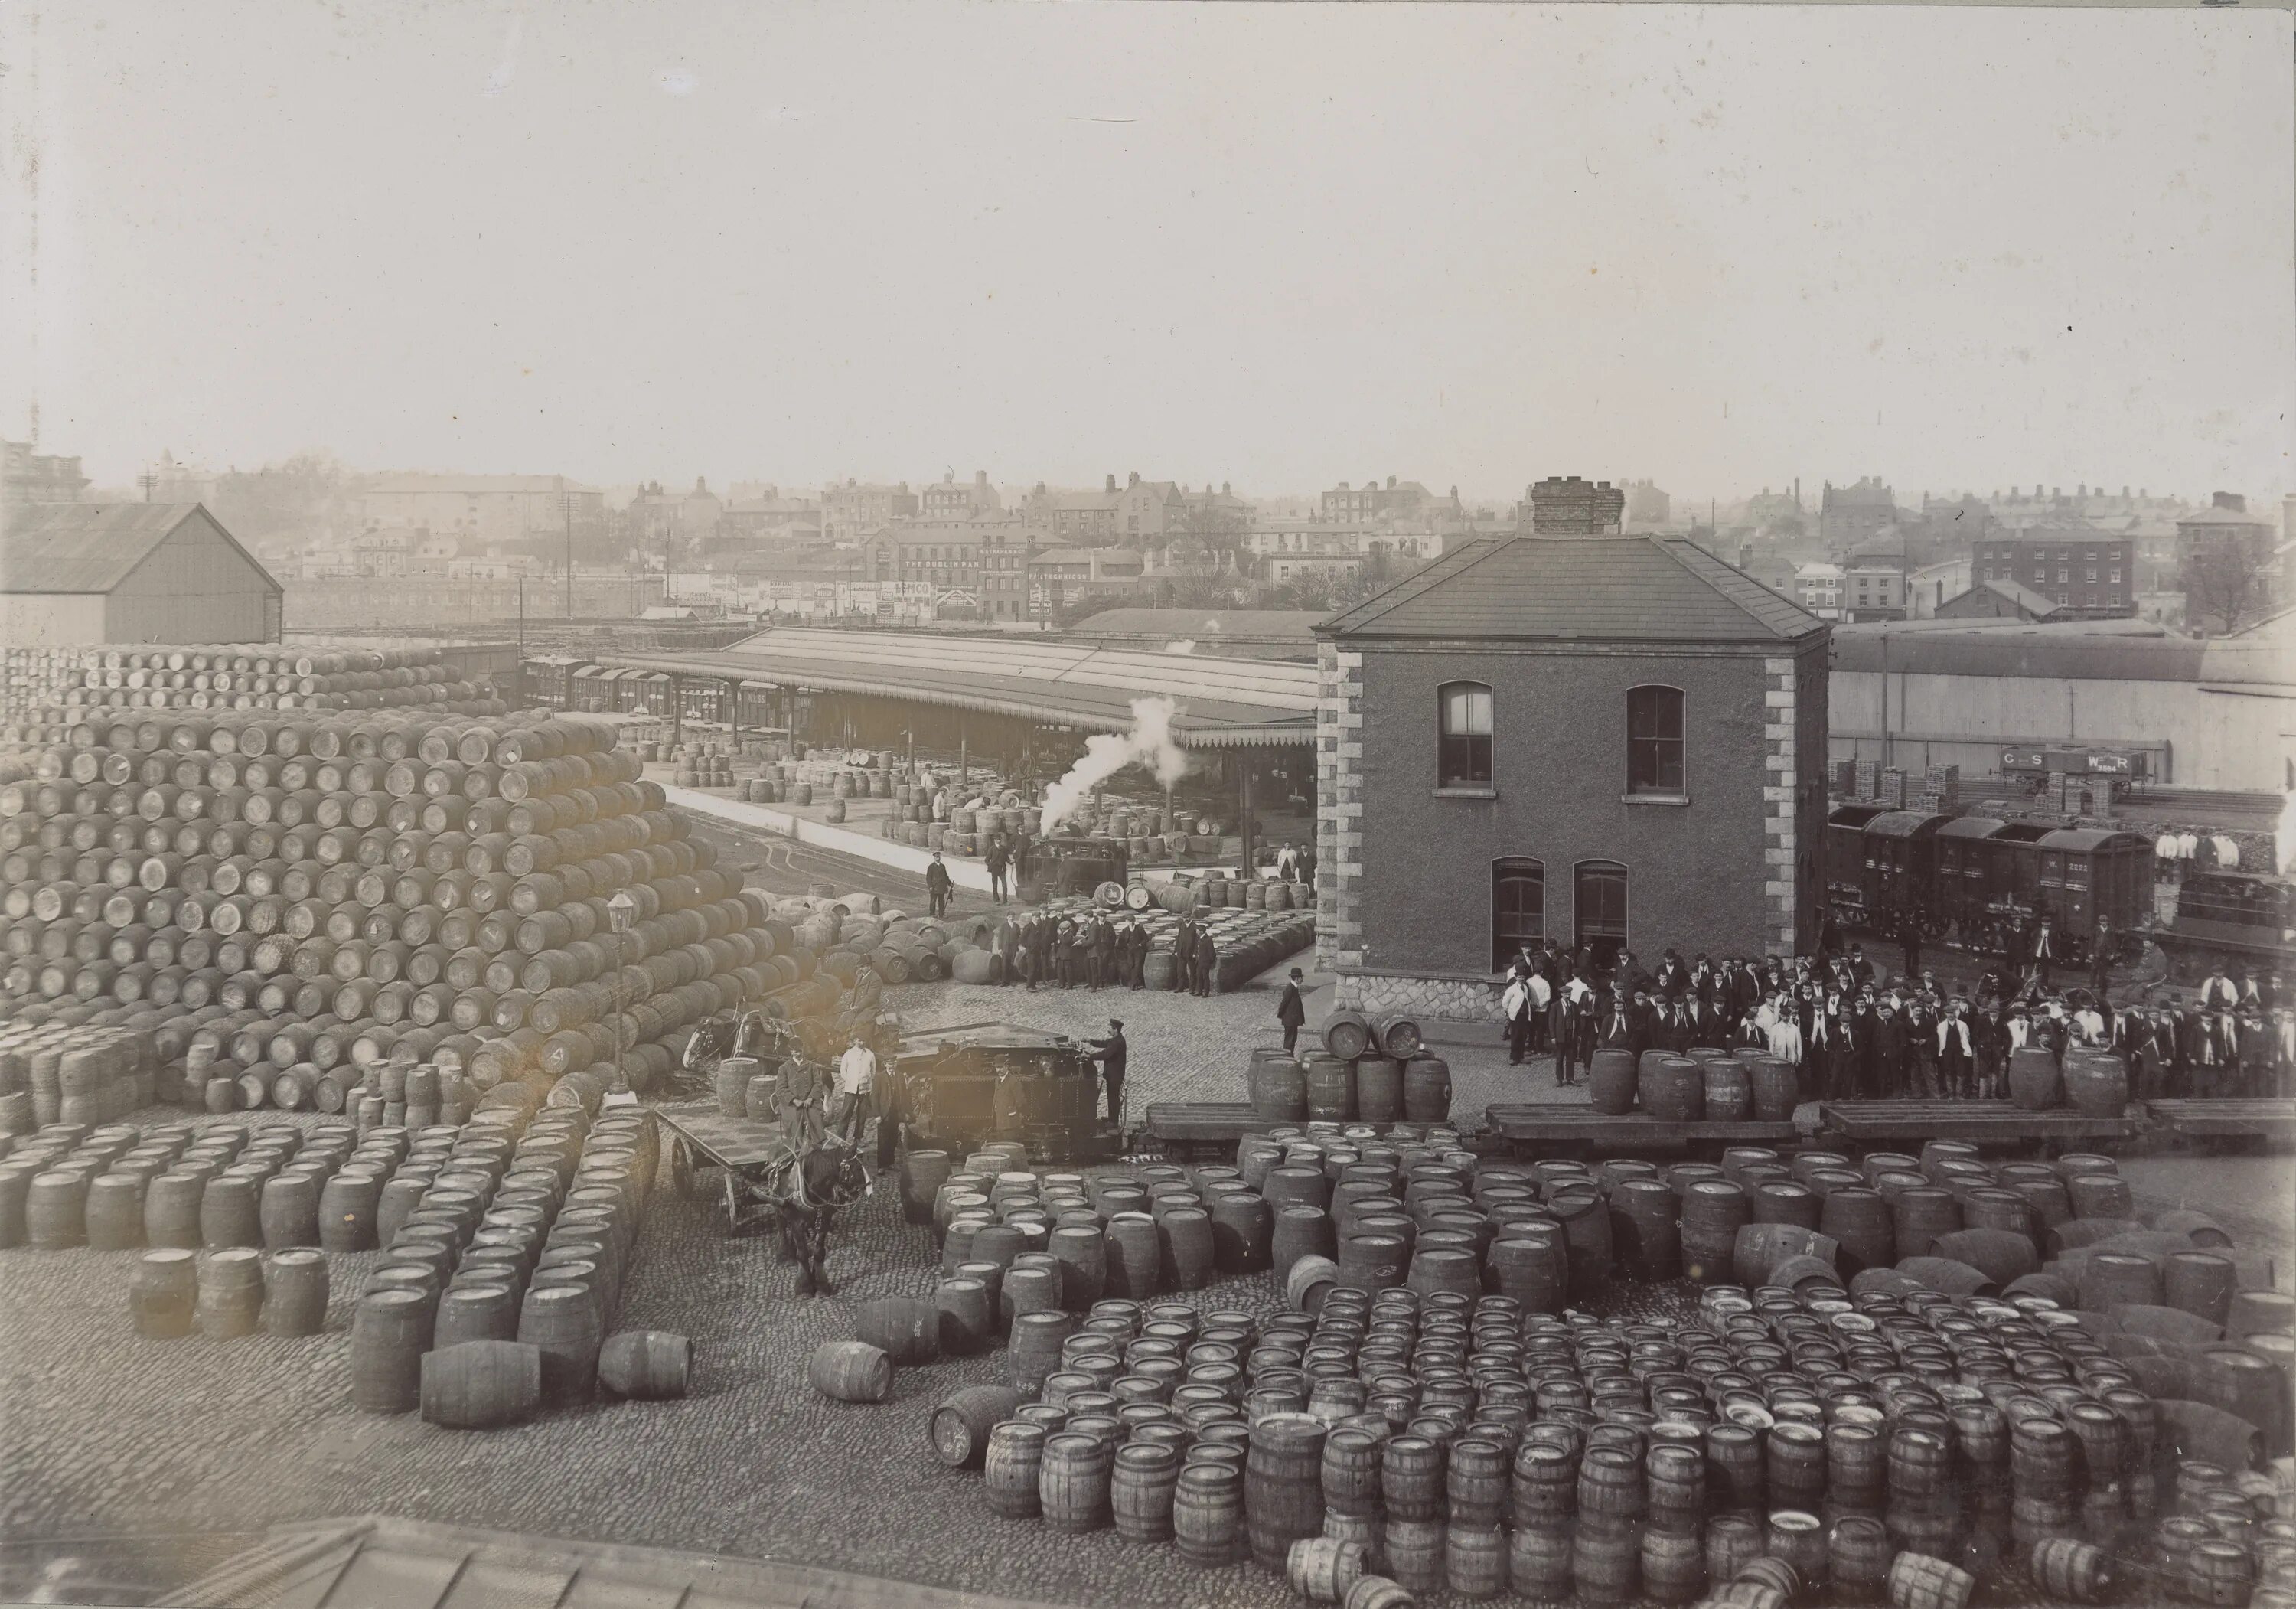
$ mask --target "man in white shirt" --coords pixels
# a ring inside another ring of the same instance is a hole
[[[869,1120],[874,1113],[874,1088],[878,1064],[876,1056],[857,1032],[852,1036],[849,1049],[840,1058],[836,1072],[838,1106],[832,1120],[848,1144],[857,1148]]]

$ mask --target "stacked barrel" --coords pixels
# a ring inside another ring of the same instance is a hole
[[[434,714],[499,715],[507,710],[491,688],[458,678],[436,648],[380,651],[347,647],[305,648],[275,644],[208,645],[104,644],[63,649],[9,649],[0,677],[0,742],[64,742],[72,727],[140,710],[231,711],[367,710],[420,706]]]
[[[149,1030],[90,1024],[0,1022],[0,1134],[25,1134],[45,1125],[108,1123],[152,1102],[157,1086],[157,1045]]]
[[[1415,1021],[1400,1015],[1370,1019],[1345,1011],[1334,1014],[1324,1027],[1322,1047],[1296,1055],[1270,1047],[1253,1050],[1247,1068],[1246,1094],[1257,1121],[1271,1129],[1297,1124],[1439,1125],[1448,1121],[1453,1090],[1447,1062],[1428,1052]]]
[[[835,1009],[855,980],[814,970],[812,950],[672,815],[605,723],[529,716],[443,721],[402,714],[317,719],[169,714],[74,727],[72,742],[39,751],[37,779],[0,787],[1,1016],[26,1025],[125,1027],[152,1036],[158,1094],[216,1111],[277,1106],[361,1111],[368,1121],[449,1122],[486,1104],[532,1107],[550,1091],[593,1109],[611,1084],[619,1037],[632,1086],[643,1090],[674,1064],[668,1038],[743,998],[794,1014]],[[614,934],[610,900],[626,892],[636,907],[627,932]]]

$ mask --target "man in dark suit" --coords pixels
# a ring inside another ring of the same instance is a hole
[[[1095,921],[1093,940],[1092,969],[1092,987],[1095,989],[1113,985],[1119,981],[1116,967],[1116,931],[1111,919],[1103,915]]]
[[[1111,1017],[1109,1021],[1110,1032],[1105,1038],[1090,1041],[1102,1063],[1102,1080],[1106,1093],[1110,1122],[1120,1129],[1122,1126],[1122,1104],[1128,1050],[1121,1021]]]
[[[1906,1094],[1907,1062],[1911,1047],[1907,1025],[1894,996],[1882,997],[1871,1038],[1872,1086],[1878,1099],[1900,1099]]]
[[[1855,1092],[1862,1098],[1882,1098],[1879,1048],[1876,1043],[1880,1021],[1871,1000],[1862,996],[1847,1024],[1851,1040],[1847,1073],[1841,1086]]]
[[[1290,972],[1278,1005],[1276,1018],[1283,1031],[1283,1045],[1287,1054],[1295,1051],[1299,1033],[1305,1022],[1304,1006],[1300,987],[1304,975],[1300,968],[1292,967]]]
[[[1622,981],[1613,986],[1612,999],[1601,1009],[1595,1022],[1595,1047],[1599,1049],[1624,1049],[1638,1059],[1651,1043],[1650,1011],[1646,995],[1629,1000],[1627,987]]]
[[[1175,959],[1171,987],[1177,991],[1192,989],[1196,925],[1192,917],[1184,915],[1177,925],[1175,935]]]
[[[1194,994],[1207,998],[1214,992],[1218,958],[1217,946],[1209,928],[1199,932],[1196,940],[1195,965],[1193,971]]]

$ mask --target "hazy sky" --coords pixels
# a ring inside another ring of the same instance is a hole
[[[2288,486],[2296,358],[2290,13],[1786,8],[588,4],[320,4],[306,0],[5,0],[0,23],[10,170],[0,429],[20,437],[37,381],[45,444],[119,486],[163,447],[219,468],[324,447],[354,465],[570,473],[595,481],[966,476],[1088,484],[1111,470],[1275,492],[1395,473],[1500,500],[1546,472],[1652,476],[1686,496],[1878,473],[1913,491],[2043,482],[2271,495]],[[37,292],[25,181],[37,155]]]

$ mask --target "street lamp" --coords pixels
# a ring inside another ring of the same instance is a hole
[[[627,1080],[625,1040],[627,1022],[623,1001],[623,973],[626,964],[626,938],[638,906],[626,889],[617,891],[607,905],[611,930],[614,935],[617,964],[615,977],[616,1044],[612,1086],[601,1104],[607,1106],[635,1105],[637,1099]]]

